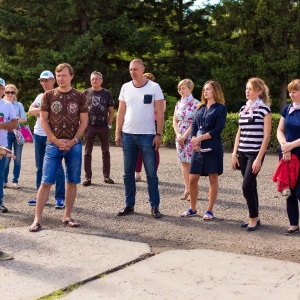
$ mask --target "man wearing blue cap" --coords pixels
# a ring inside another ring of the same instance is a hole
[[[8,144],[7,139],[7,134],[8,130],[13,130],[17,128],[18,124],[18,120],[17,120],[15,111],[12,104],[8,101],[2,99],[5,89],[5,81],[0,77],[0,145],[7,147]],[[4,171],[6,159],[5,157],[0,160],[0,213],[5,213],[9,210],[4,206],[3,202],[4,192],[3,194],[4,175]]]
[[[35,153],[36,175],[36,185],[37,191],[41,184],[43,164],[44,157],[46,148],[47,136],[41,125],[40,117],[40,107],[43,93],[39,94],[31,105],[28,112],[30,116],[31,115],[37,117],[36,123],[34,127],[34,141]],[[64,202],[65,196],[65,177],[64,170],[61,164],[57,171],[56,178],[56,185],[55,196],[56,202],[55,209],[63,209],[65,206]],[[54,76],[52,72],[45,69],[40,75],[39,81],[45,92],[53,89],[55,82]],[[28,201],[29,206],[36,206],[36,195],[33,199]]]

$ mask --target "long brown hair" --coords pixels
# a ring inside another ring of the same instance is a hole
[[[218,82],[217,82],[213,80],[208,80],[203,86],[201,98],[201,101],[197,108],[201,108],[200,107],[207,104],[207,99],[205,99],[204,94],[204,87],[209,84],[211,86],[213,94],[214,99],[216,103],[225,104],[225,101],[223,92],[221,87]]]

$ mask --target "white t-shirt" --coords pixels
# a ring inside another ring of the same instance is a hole
[[[43,129],[41,125],[40,117],[37,117],[37,120],[34,127],[34,134],[41,136],[46,136],[46,134]],[[43,93],[42,93],[37,96],[32,104],[33,105],[39,107],[40,107],[41,102],[43,95]]]
[[[4,123],[9,122],[13,119],[16,119],[16,114],[13,106],[10,102],[3,99],[0,99],[0,123]],[[0,129],[0,144],[6,147],[8,146],[7,137],[7,130],[5,129]]]
[[[119,101],[124,101],[126,104],[126,109],[122,131],[129,134],[155,134],[156,132],[155,128],[154,109],[154,101],[163,100],[164,96],[159,84],[150,80],[149,79],[144,86],[140,87],[135,87],[132,81],[126,83],[122,86],[119,97]]]

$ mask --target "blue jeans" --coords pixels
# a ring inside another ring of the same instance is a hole
[[[46,142],[46,149],[44,157],[43,168],[42,183],[49,184],[54,184],[55,182],[57,171],[60,166],[64,157],[66,168],[66,181],[72,184],[76,184],[80,183],[81,174],[82,158],[82,145],[80,141],[72,147],[69,151],[60,150],[55,144],[51,142]]]
[[[43,162],[46,148],[47,136],[42,136],[34,134],[34,142],[35,154],[36,176],[36,185],[37,191],[39,188],[41,183],[42,177]],[[56,177],[55,199],[65,199],[65,177],[64,170],[62,166],[62,164],[61,163],[57,170]]]
[[[158,180],[156,168],[156,157],[154,148],[152,144],[155,136],[146,134],[129,134],[123,133],[122,138],[123,149],[124,171],[124,176],[123,176],[125,188],[125,200],[126,206],[130,207],[134,207],[135,203],[136,188],[135,175],[135,170],[138,151],[139,149],[142,154],[144,166],[147,177],[148,189],[149,201],[152,208],[159,207],[160,201],[160,197],[158,187]]]
[[[6,159],[4,156],[0,161],[0,204],[2,204],[2,202],[4,195],[3,187],[4,181],[4,169],[5,167]]]
[[[8,132],[7,136],[8,144],[8,149],[12,150],[13,147],[14,149],[13,153],[17,157],[14,161],[13,173],[13,177],[12,182],[14,183],[18,183],[19,175],[20,177],[21,164],[21,160],[23,145],[18,145],[16,139],[15,134],[12,132]],[[11,159],[12,158],[7,157],[4,172],[4,183],[8,182],[9,167]]]

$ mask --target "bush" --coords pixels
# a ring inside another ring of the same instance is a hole
[[[222,133],[222,140],[224,148],[233,148],[236,134],[238,129],[238,113],[228,113],[227,115],[226,124],[224,129]],[[173,127],[173,117],[169,117],[165,122],[163,138],[163,144],[166,146],[173,146],[175,143],[175,133]],[[280,118],[280,114],[274,113],[276,114],[272,114],[272,125],[270,141],[268,149],[275,152],[277,150],[278,144],[276,134],[278,125]]]
[[[37,118],[33,116],[32,116],[27,113],[26,116],[27,114],[27,120],[26,124],[29,125],[30,128],[33,134],[34,131],[34,126],[36,122],[36,120]]]
[[[224,148],[233,148],[236,134],[238,129],[238,113],[228,113],[227,116],[225,127],[222,133],[222,140]],[[175,146],[175,134],[173,126],[173,114],[165,120],[163,136],[162,141],[165,146]],[[278,125],[280,118],[280,114],[274,113],[272,116],[272,125],[270,141],[269,145],[268,150],[276,152],[278,145],[276,134]],[[33,133],[34,126],[36,121],[36,117],[31,116],[27,114],[27,123],[32,131]],[[110,142],[113,143],[115,142],[115,130],[116,126],[115,122],[115,118],[110,131],[109,136]]]

